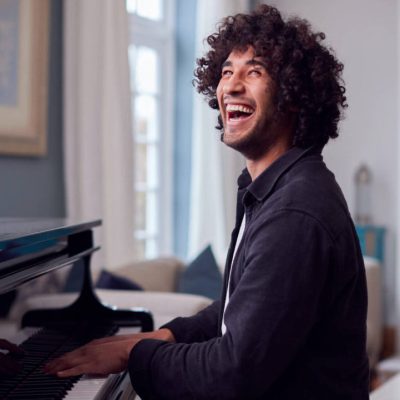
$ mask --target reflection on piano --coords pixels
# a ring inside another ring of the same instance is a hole
[[[129,375],[125,373],[104,377],[78,377],[63,379],[44,374],[41,369],[45,363],[94,339],[121,333],[128,333],[140,330],[149,331],[153,329],[153,322],[151,314],[142,309],[119,310],[101,304],[92,287],[90,269],[90,256],[98,248],[93,245],[93,228],[100,225],[100,221],[75,224],[62,220],[30,220],[0,219],[0,295],[18,287],[22,284],[44,274],[83,259],[84,277],[81,292],[77,300],[71,305],[62,309],[32,310],[25,314],[22,320],[22,330],[13,341],[24,351],[23,355],[9,353],[6,357],[21,364],[21,370],[14,376],[0,376],[0,399],[81,399],[113,399],[117,400],[132,399],[135,395],[129,381]],[[7,361],[3,356],[1,362]]]

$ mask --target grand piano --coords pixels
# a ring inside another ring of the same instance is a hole
[[[23,353],[1,355],[0,362],[4,366],[8,362],[20,364],[19,372],[11,376],[7,373],[0,375],[0,399],[8,400],[15,399],[38,399],[42,400],[57,399],[77,399],[114,400],[133,399],[135,395],[129,381],[129,375],[124,373],[103,377],[83,376],[63,379],[44,374],[42,368],[45,363],[94,339],[107,336],[135,331],[149,331],[153,329],[153,319],[148,311],[137,308],[122,310],[101,303],[95,293],[92,286],[90,267],[91,255],[99,248],[94,245],[93,229],[101,225],[101,221],[97,220],[81,223],[73,223],[67,220],[9,219],[0,219],[0,295],[18,288],[25,283],[38,277],[74,263],[83,260],[83,279],[81,292],[74,303],[62,309],[44,309],[28,311],[22,318],[21,330],[12,341],[18,344]]]

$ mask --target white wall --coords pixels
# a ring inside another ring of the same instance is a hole
[[[344,78],[346,84],[349,107],[346,112],[346,117],[341,126],[340,137],[325,148],[324,155],[327,165],[335,174],[348,202],[350,210],[354,212],[354,172],[361,163],[367,163],[373,173],[372,210],[374,223],[387,227],[385,260],[386,322],[399,323],[398,313],[395,312],[395,270],[400,271],[400,264],[396,267],[395,245],[397,241],[395,234],[400,223],[397,204],[400,170],[398,163],[400,148],[397,110],[398,80],[398,48],[397,25],[400,20],[397,11],[398,0],[277,0],[273,3],[283,12],[298,15],[309,20],[315,29],[325,32],[327,36],[326,42],[335,50],[338,57],[345,65]]]

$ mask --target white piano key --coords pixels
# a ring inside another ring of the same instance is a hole
[[[84,375],[64,397],[65,400],[134,400],[140,400],[134,391],[130,383],[129,375],[125,372],[120,374],[114,374],[103,378]]]
[[[93,400],[101,390],[103,386],[106,382],[108,378],[107,377],[101,378],[95,378],[84,375],[73,387],[70,391],[69,390],[64,398],[66,400]]]

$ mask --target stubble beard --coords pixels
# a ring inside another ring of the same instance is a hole
[[[246,159],[256,161],[266,154],[276,143],[279,135],[275,125],[276,119],[272,116],[267,116],[264,121],[260,121],[243,137],[233,141],[226,140],[224,129],[222,130],[220,138],[223,143],[229,147],[241,153]]]

